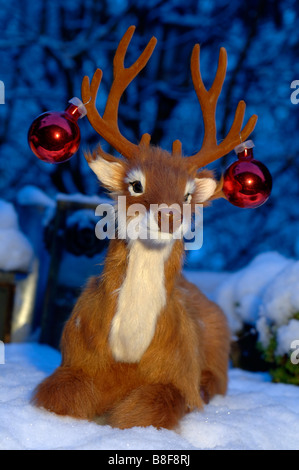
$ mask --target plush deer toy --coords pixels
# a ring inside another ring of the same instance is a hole
[[[230,340],[230,336],[224,313],[191,283],[186,280],[181,273],[184,254],[184,240],[173,237],[176,230],[185,223],[179,212],[163,212],[174,225],[167,235],[162,229],[161,214],[151,214],[154,222],[147,230],[148,237],[142,239],[118,238],[111,240],[102,275],[91,279],[75,305],[74,310],[64,329],[62,340],[62,362],[55,372],[37,387],[33,399],[35,404],[61,415],[69,415],[77,418],[90,419],[103,415],[108,425],[121,428],[152,425],[158,428],[174,428],[185,413],[202,407],[214,394],[225,394],[227,387],[227,374]],[[97,69],[90,85],[87,76],[82,81],[82,99],[86,105],[88,118],[94,129],[120,153],[121,157],[111,156],[98,147],[94,153],[85,157],[104,187],[115,197],[125,195],[127,208],[136,203],[142,204],[150,215],[152,204],[175,205],[182,209],[186,205],[201,204],[217,196],[217,184],[211,171],[199,169],[227,154],[253,131],[257,116],[252,116],[242,131],[242,123],[245,111],[245,102],[239,102],[231,128],[225,139],[217,146],[215,116],[216,106],[226,74],[226,50],[221,48],[216,76],[211,88],[207,91],[202,81],[199,66],[199,45],[194,46],[191,61],[192,80],[203,112],[205,132],[201,150],[193,156],[183,157],[179,140],[173,143],[172,153],[150,145],[150,136],[144,133],[138,146],[130,142],[119,131],[117,120],[119,102],[124,91],[129,84],[146,65],[156,44],[156,39],[152,38],[143,52],[131,67],[124,67],[124,58],[135,28],[131,26],[121,40],[114,57],[114,79],[103,116],[96,111],[96,97],[102,75]],[[119,234],[125,227],[118,226]]]

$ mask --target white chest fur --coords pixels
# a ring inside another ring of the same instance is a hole
[[[109,337],[109,342],[114,359],[121,362],[138,362],[148,347],[154,335],[157,319],[166,302],[166,296],[164,272],[164,266],[172,248],[171,243],[155,248],[150,248],[137,239],[132,245],[129,254],[129,260],[125,279],[120,289],[118,300],[117,309],[113,319]]]

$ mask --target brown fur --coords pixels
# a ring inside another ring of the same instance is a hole
[[[217,393],[225,394],[227,386],[227,376],[230,336],[226,320],[222,311],[181,275],[184,252],[182,240],[175,241],[171,253],[164,266],[166,297],[166,304],[159,314],[153,339],[138,363],[125,363],[114,360],[108,341],[112,321],[117,308],[118,293],[126,276],[129,248],[125,240],[111,240],[102,276],[90,280],[78,300],[71,317],[65,327],[62,338],[62,362],[60,367],[37,387],[33,399],[34,403],[58,414],[88,419],[105,414],[108,424],[122,428],[153,425],[157,427],[174,428],[185,413],[200,408]],[[146,173],[147,189],[138,202],[145,204],[165,202],[182,202],[186,181],[190,176],[182,164],[182,158],[172,157],[158,149],[140,158],[138,165]],[[136,201],[123,186],[123,194],[127,195],[127,205]],[[130,168],[138,163],[133,161]]]

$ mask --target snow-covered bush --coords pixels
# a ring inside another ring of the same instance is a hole
[[[244,323],[254,326],[258,318],[259,308],[261,304],[265,289],[271,283],[278,273],[289,265],[293,261],[288,259],[276,252],[267,252],[257,256],[247,266],[240,270],[228,275],[218,288],[215,294],[215,299],[221,306],[226,314],[233,334],[237,334],[242,328]]]
[[[266,361],[269,363],[270,371],[274,381],[290,383],[299,385],[299,366],[298,361],[293,359],[292,352],[294,348],[294,343],[299,340],[299,261],[293,261],[277,275],[271,284],[269,284],[264,293],[259,311],[259,316],[256,325],[259,336],[258,345],[263,353]]]
[[[248,266],[234,273],[229,273],[219,284],[213,296],[214,300],[221,306],[227,316],[232,334],[233,346],[233,362],[235,366],[241,367],[252,370],[261,369],[268,369],[274,381],[290,383],[299,385],[299,367],[294,344],[299,347],[299,261],[289,259],[276,252],[266,252],[256,257]]]

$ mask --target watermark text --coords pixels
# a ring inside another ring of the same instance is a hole
[[[137,203],[126,206],[126,196],[119,196],[116,205],[107,203],[98,205],[94,214],[100,217],[100,221],[96,224],[95,231],[96,237],[101,240],[108,239],[150,240],[154,242],[159,242],[175,240],[179,239],[184,240],[184,246],[186,250],[196,250],[201,248],[203,241],[203,204],[197,204],[191,209],[191,204],[183,204],[183,206],[176,204],[169,205],[163,204],[151,204],[148,209],[144,205]]]
[[[0,104],[5,104],[5,87],[4,82],[0,80]]]
[[[296,365],[299,364],[299,340],[295,340],[291,342],[290,347],[293,351],[290,358],[292,364]]]
[[[299,103],[299,80],[293,80],[290,85],[291,89],[294,89],[290,96],[291,103],[295,105]]]

